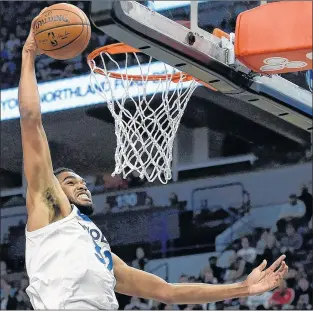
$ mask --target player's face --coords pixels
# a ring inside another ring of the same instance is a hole
[[[64,192],[68,198],[71,204],[74,204],[83,214],[87,215],[91,215],[94,209],[91,194],[86,185],[85,180],[78,175],[72,172],[61,172],[57,177],[59,181]]]

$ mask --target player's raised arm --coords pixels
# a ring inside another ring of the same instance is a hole
[[[66,216],[70,210],[70,205],[57,180],[54,175],[49,147],[45,132],[42,125],[40,102],[35,72],[35,59],[38,52],[33,33],[33,28],[34,20],[28,37],[23,48],[21,74],[18,92],[21,131],[23,151],[24,169],[28,185],[27,194],[28,222],[28,230],[32,231],[45,226],[58,217]]]
[[[265,270],[266,266],[266,261],[252,271],[246,280],[238,283],[222,285],[211,285],[198,283],[186,284],[169,284],[162,279],[154,275],[128,266],[117,256],[113,254],[114,271],[116,278],[116,286],[115,290],[121,294],[160,301],[169,304],[201,304],[211,302],[260,294],[273,289],[279,285],[280,281],[288,273],[288,268],[284,261],[285,256],[279,257],[269,268]]]

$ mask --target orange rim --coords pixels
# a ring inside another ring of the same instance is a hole
[[[217,91],[217,89],[202,81],[186,73],[180,73],[160,75],[139,75],[123,74],[109,71],[107,76],[112,78],[119,79],[124,79],[137,81],[141,81],[145,80],[149,81],[166,80],[171,79],[172,82],[177,83],[180,81],[184,82],[194,80],[212,90]],[[116,55],[126,53],[142,53],[141,51],[123,43],[116,43],[112,44],[98,48],[91,52],[87,57],[87,61],[92,70],[98,74],[105,75],[101,69],[95,68],[94,59],[102,53],[107,53],[111,55]]]

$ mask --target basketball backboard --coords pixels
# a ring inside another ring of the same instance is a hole
[[[235,62],[234,51],[228,41],[211,34],[216,27],[227,33],[234,31],[237,16],[241,12],[262,5],[265,1],[122,1],[112,0],[103,2],[93,1],[91,5],[91,20],[96,28],[118,41],[130,45],[160,61],[164,62],[209,84],[235,102],[241,101],[245,105],[235,105],[229,109],[248,118],[254,115],[263,116],[256,121],[273,130],[284,132],[295,130],[294,136],[299,138],[300,143],[309,142],[312,131],[312,95],[306,88],[304,74],[288,74],[288,79],[278,75],[271,76],[251,74],[248,68]],[[291,128],[286,131],[286,124]]]

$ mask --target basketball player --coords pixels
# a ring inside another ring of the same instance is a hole
[[[27,291],[34,309],[118,309],[118,303],[115,296],[115,291],[126,295],[151,299],[169,304],[198,304],[263,293],[277,287],[281,279],[286,275],[288,268],[284,261],[285,256],[281,256],[265,271],[266,261],[252,271],[245,281],[233,284],[223,285],[191,284],[170,284],[156,276],[130,267],[111,251],[108,242],[99,229],[88,217],[93,211],[92,198],[84,180],[72,170],[68,169],[53,170],[48,143],[42,123],[39,97],[35,73],[35,59],[38,52],[32,28],[23,48],[21,74],[19,88],[19,104],[25,175],[28,183],[27,196],[28,217],[26,231],[26,266],[30,282]]]

